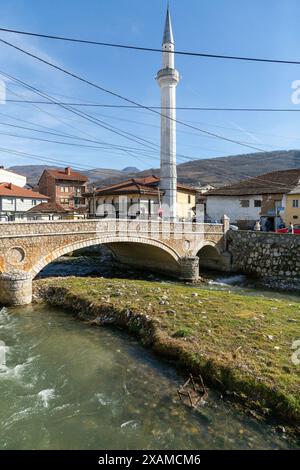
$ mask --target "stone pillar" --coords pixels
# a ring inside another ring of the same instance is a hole
[[[227,251],[227,236],[230,229],[230,218],[226,215],[224,215],[222,220],[223,224],[223,230],[224,234],[223,239],[223,250],[224,252]]]
[[[0,275],[0,304],[10,306],[26,305],[32,303],[32,277],[28,273],[24,272],[14,272],[10,273],[4,273]]]
[[[195,257],[185,257],[181,259],[181,279],[187,281],[194,281],[198,280],[199,276],[199,257],[197,256]]]
[[[228,231],[230,227],[230,218],[226,215],[224,215],[222,220],[223,224],[223,229],[225,235]]]

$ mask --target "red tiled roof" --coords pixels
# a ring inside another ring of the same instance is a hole
[[[249,195],[272,194],[284,194],[289,193],[292,189],[298,185],[300,178],[300,169],[290,169],[292,170],[279,171],[268,173],[230,185],[225,186],[217,189],[212,190],[206,193],[206,196],[238,196]]]
[[[41,203],[33,207],[26,212],[43,213],[65,213],[67,212],[61,205],[54,202],[49,202],[45,203]]]
[[[96,195],[111,195],[128,194],[135,193],[147,195],[158,195],[158,186],[161,179],[154,175],[141,178],[134,178],[123,181],[112,185],[97,189],[96,191]],[[180,189],[196,193],[196,190],[186,185],[177,184],[177,189]]]
[[[67,169],[60,169],[59,170],[55,169],[49,169],[43,170],[54,178],[59,180],[78,181],[87,182],[88,178],[84,175],[80,173],[76,172],[74,172],[71,168]],[[69,170],[69,173],[66,171]]]
[[[10,183],[0,183],[0,196],[21,197],[21,198],[42,199],[49,199],[49,197],[42,194],[31,189],[23,188]]]

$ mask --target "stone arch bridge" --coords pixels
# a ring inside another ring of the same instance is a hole
[[[182,222],[171,223],[162,221],[117,220],[100,219],[96,220],[34,222],[0,223],[0,303],[4,305],[19,305],[31,303],[32,297],[32,281],[35,277],[45,266],[61,256],[81,248],[102,244],[110,248],[121,262],[140,268],[152,270],[168,274],[186,280],[194,280],[198,278],[199,272],[199,254],[203,248],[212,254],[212,258],[218,258],[223,268],[226,269],[226,233],[229,228],[229,219],[225,216],[223,224],[186,223]]]

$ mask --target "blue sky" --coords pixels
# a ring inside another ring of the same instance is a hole
[[[116,135],[56,106],[5,103],[0,105],[0,148],[43,156],[50,163],[54,160],[83,168],[122,168],[126,166],[135,166],[141,169],[159,166],[159,117],[145,110],[94,108],[79,108],[119,130],[125,131],[152,142],[155,146],[153,150]],[[265,57],[287,59],[300,59],[300,2],[296,0],[170,0],[176,49],[222,54]],[[2,0],[0,22],[1,27],[90,39],[160,48],[166,8],[166,0],[51,0]],[[295,108],[291,101],[291,83],[300,78],[300,66],[265,64],[176,56],[176,66],[183,77],[177,91],[177,106],[238,107],[274,107]],[[154,78],[161,65],[161,54],[74,44],[15,35],[1,32],[0,37],[129,98],[149,106],[159,106],[160,92]],[[258,113],[178,111],[178,119],[219,134],[267,150],[300,148],[300,113]],[[81,83],[0,43],[0,70],[26,82],[63,101],[111,104],[126,104],[121,101]],[[246,148],[205,136],[198,132],[179,126],[177,130],[179,163],[187,160],[182,157],[205,158],[250,152]],[[126,151],[104,148],[94,149],[28,140],[25,136],[94,145],[87,142],[12,128],[2,123],[31,127],[127,147]],[[0,150],[0,164],[7,166],[15,164],[44,164],[39,160],[10,154],[5,150]],[[40,99],[32,93],[11,81],[7,81],[7,99]],[[21,137],[3,134],[16,134]]]

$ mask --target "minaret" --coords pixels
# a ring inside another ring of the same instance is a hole
[[[179,72],[174,67],[174,41],[169,7],[168,5],[162,47],[163,51],[163,67],[158,73],[156,78],[161,89],[161,147],[160,190],[164,193],[163,200],[164,205],[168,206],[170,211],[169,215],[171,220],[175,220],[177,213],[176,209],[177,189],[176,149],[176,88],[180,80]]]

